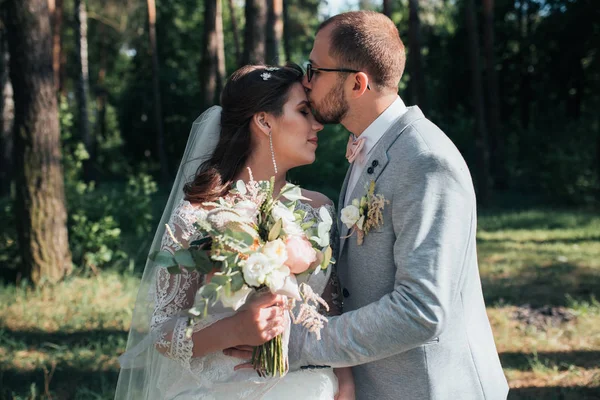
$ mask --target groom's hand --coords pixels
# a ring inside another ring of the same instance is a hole
[[[254,347],[253,346],[245,345],[241,345],[222,350],[225,355],[245,360],[251,359],[253,351]]]

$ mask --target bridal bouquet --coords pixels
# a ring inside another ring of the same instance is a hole
[[[274,181],[254,181],[252,177],[249,183],[238,181],[228,195],[213,202],[204,203],[203,208],[198,210],[195,226],[201,239],[192,242],[188,248],[183,248],[172,254],[165,251],[153,252],[150,258],[173,274],[181,273],[180,267],[197,270],[208,277],[207,283],[198,290],[193,307],[190,311],[191,317],[189,332],[194,321],[207,315],[209,305],[214,305],[219,301],[225,306],[236,310],[243,305],[250,294],[269,289],[273,294],[285,294],[290,300],[289,308],[293,323],[301,323],[319,337],[326,318],[317,312],[318,303],[328,308],[326,303],[305,284],[298,285],[296,275],[315,273],[327,268],[332,260],[332,251],[329,241],[332,220],[327,210],[323,207],[319,210],[321,221],[307,220],[306,212],[296,209],[297,201],[304,199],[298,186],[288,184],[274,197]],[[252,364],[261,376],[283,376],[287,370],[287,359],[283,353],[282,335],[254,349]],[[297,318],[291,311],[296,301],[303,301]],[[176,240],[167,225],[168,233]]]

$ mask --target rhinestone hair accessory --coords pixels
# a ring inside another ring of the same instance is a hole
[[[272,74],[267,72],[265,72],[260,75],[264,81],[265,81],[269,80],[272,76]]]

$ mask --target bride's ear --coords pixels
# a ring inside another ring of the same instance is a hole
[[[264,112],[260,112],[255,114],[252,118],[253,123],[259,131],[263,133],[267,136],[269,135],[272,129],[272,125],[270,121],[270,117],[268,113]]]

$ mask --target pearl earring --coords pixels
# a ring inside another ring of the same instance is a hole
[[[273,146],[272,137],[272,133],[270,130],[269,135],[270,149],[271,153],[272,161],[274,167],[275,173],[276,175],[278,172],[278,170],[275,157]]]

